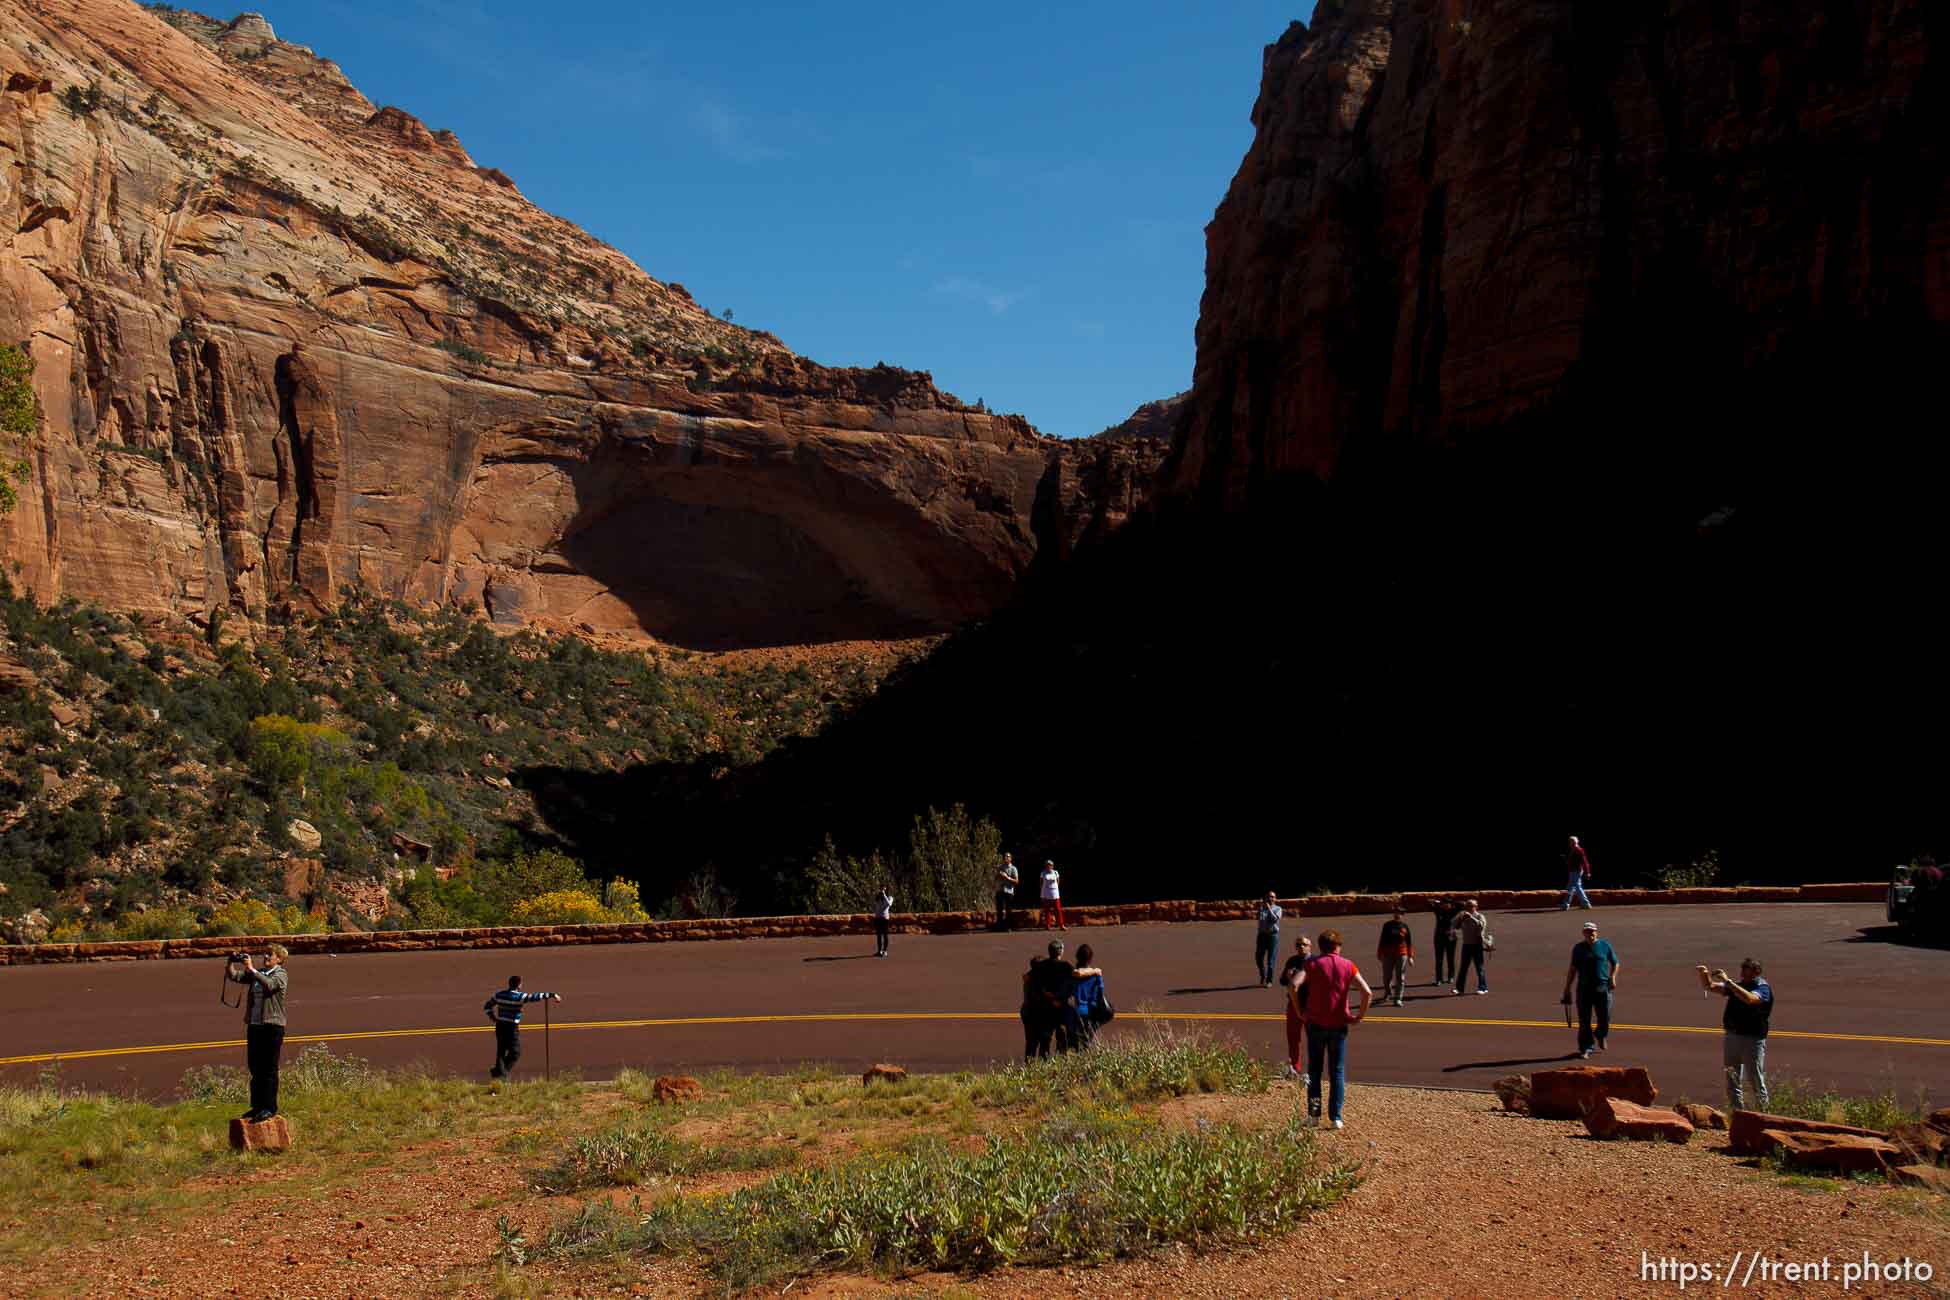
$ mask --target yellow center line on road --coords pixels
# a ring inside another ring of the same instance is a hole
[[[575,1022],[554,1026],[569,1030],[802,1023],[1017,1021],[1016,1012],[860,1012],[652,1018]],[[244,1039],[235,1039],[74,1050],[0,1057],[0,1066],[244,1047]],[[491,1033],[492,1025],[480,1025],[355,1031],[287,1036],[288,1044],[322,1043]],[[1564,1028],[1562,1021],[1450,1017],[1370,1016],[1363,1025],[1408,1024],[1462,1026]],[[1773,1030],[1770,1037],[1950,1048],[1950,1039],[1785,1030]],[[1120,1011],[1121,1020],[1241,1022],[1280,1022],[1283,1014],[1210,1012]],[[1720,1034],[1720,1027],[1651,1025],[1613,1022],[1611,1030],[1687,1034]]]

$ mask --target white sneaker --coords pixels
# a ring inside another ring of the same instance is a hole
[[[1280,1076],[1282,1080],[1291,1080],[1298,1077],[1298,1073],[1290,1063],[1284,1066]]]
[[[1332,1130],[1339,1131],[1343,1130],[1344,1125],[1342,1120],[1337,1119],[1332,1121]]]
[[[1477,995],[1487,995],[1488,989],[1479,989],[1475,991]]]

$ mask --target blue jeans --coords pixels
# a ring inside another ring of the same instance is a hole
[[[1592,905],[1583,885],[1583,877],[1581,871],[1571,871],[1569,875],[1566,895],[1560,910],[1567,910],[1575,899],[1585,908],[1589,909]]]
[[[1596,1042],[1602,1042],[1608,1037],[1612,1004],[1612,993],[1609,986],[1588,988],[1580,983],[1576,994],[1579,1019],[1578,1046],[1580,1052],[1591,1049]]]
[[[1456,974],[1456,990],[1461,993],[1468,970],[1473,962],[1476,969],[1478,991],[1487,991],[1484,951],[1481,945],[1465,943],[1461,949],[1461,958]]]
[[[1279,944],[1279,931],[1276,927],[1273,931],[1259,933],[1256,938],[1255,962],[1261,981],[1269,984],[1275,977],[1275,965]]]
[[[1306,1028],[1309,1067],[1308,1108],[1310,1117],[1319,1114],[1324,1065],[1332,1069],[1331,1088],[1328,1105],[1328,1119],[1338,1121],[1342,1116],[1345,1094],[1345,1061],[1348,1027],[1329,1028],[1310,1024]]]
[[[1766,1112],[1769,1102],[1769,1088],[1764,1074],[1766,1039],[1728,1032],[1724,1035],[1723,1050],[1727,1096],[1730,1109],[1744,1109],[1743,1070],[1752,1077],[1758,1095],[1758,1108]]]

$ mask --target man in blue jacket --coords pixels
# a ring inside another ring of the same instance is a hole
[[[490,1072],[491,1077],[497,1079],[509,1078],[521,1054],[519,1032],[525,1003],[545,1000],[560,1001],[560,994],[521,991],[521,976],[509,976],[508,987],[495,992],[484,1004],[483,1010],[495,1026],[496,1042],[496,1061]]]

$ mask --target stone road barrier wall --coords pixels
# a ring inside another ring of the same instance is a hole
[[[711,918],[638,923],[351,932],[281,936],[217,937],[65,944],[0,945],[0,965],[216,957],[277,940],[294,955],[824,936],[871,933],[872,923],[866,914]],[[1599,905],[1837,902],[1882,902],[1888,887],[1872,882],[1773,887],[1722,887],[1661,890],[1593,889],[1590,898]],[[1425,912],[1436,897],[1474,897],[1486,912],[1554,908],[1562,901],[1562,890],[1483,890],[1431,893],[1314,895],[1280,900],[1290,919],[1387,914],[1397,901],[1410,913]],[[1175,922],[1251,920],[1259,900],[1174,901],[1065,907],[1065,921],[1072,927]],[[993,913],[979,911],[896,914],[891,929],[907,934],[958,934],[988,930]],[[1033,927],[1035,907],[1016,909],[1018,928]]]

